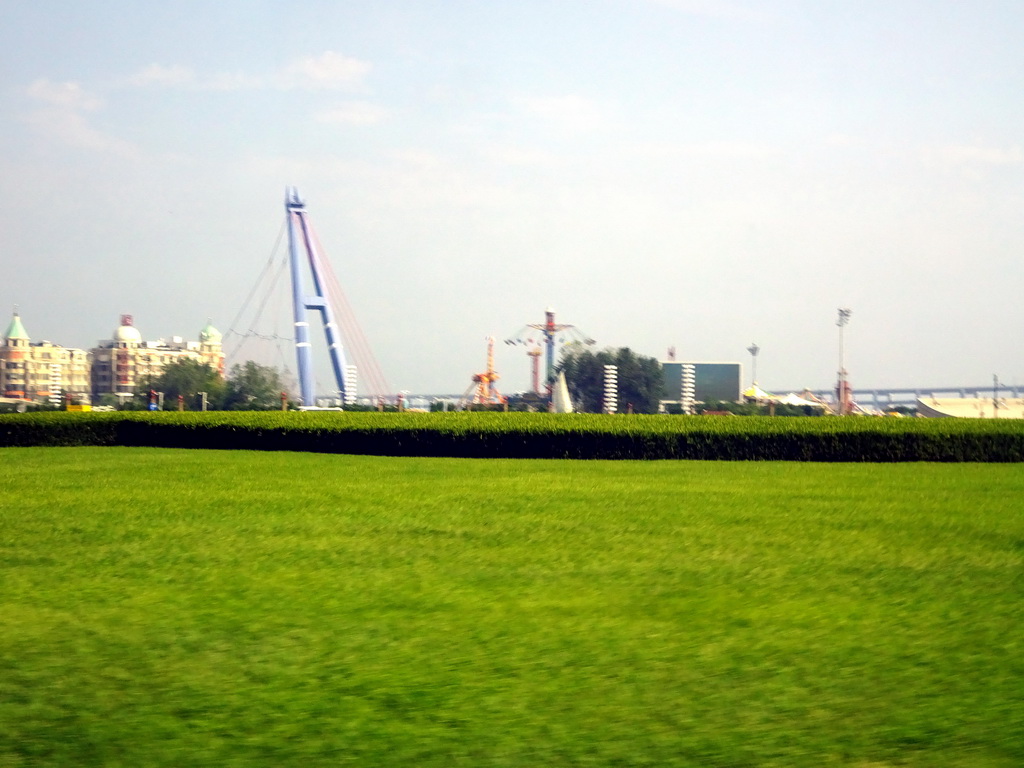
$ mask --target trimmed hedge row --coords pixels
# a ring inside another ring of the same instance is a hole
[[[94,413],[0,414],[0,446],[126,446],[305,451],[375,455],[501,458],[778,460],[884,462],[923,461],[948,462],[1024,462],[1024,421],[998,420],[743,417],[613,416],[579,414],[469,413],[210,412],[204,413],[144,412]]]

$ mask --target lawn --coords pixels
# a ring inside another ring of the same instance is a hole
[[[839,464],[416,459],[334,455],[125,448],[0,448],[4,471],[0,509],[0,766],[368,765],[607,766],[1021,766],[1024,753],[1024,469],[1014,464]]]

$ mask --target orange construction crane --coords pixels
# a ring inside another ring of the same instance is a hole
[[[472,383],[460,399],[459,407],[468,408],[475,404],[504,404],[507,399],[498,392],[495,382],[500,378],[494,368],[494,336],[488,337],[487,371],[472,375]]]

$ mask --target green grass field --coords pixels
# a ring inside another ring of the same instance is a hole
[[[1021,766],[1024,759],[1024,469],[1014,464],[841,464],[467,460],[126,448],[0,448],[0,766],[372,765],[603,766]]]

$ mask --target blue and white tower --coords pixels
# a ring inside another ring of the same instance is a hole
[[[311,237],[304,203],[295,187],[288,187],[286,191],[286,207],[293,303],[296,352],[302,405],[307,407],[315,405],[315,385],[307,310],[318,310],[321,316],[326,341],[339,396],[344,401],[348,399],[345,357],[332,309],[325,293],[324,275],[320,259]],[[300,251],[306,256],[313,285],[313,295],[306,295],[304,288]]]

